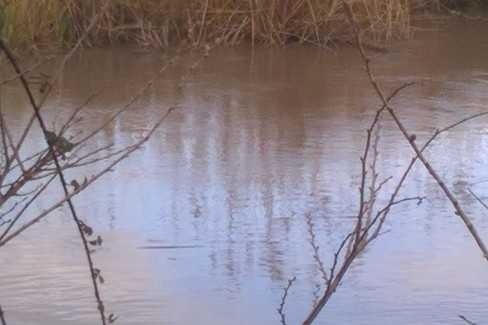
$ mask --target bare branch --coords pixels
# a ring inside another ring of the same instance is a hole
[[[29,199],[26,203],[23,208],[18,211],[17,214],[0,236],[0,247],[3,245],[1,244],[3,240],[9,233],[14,226],[20,219],[28,208],[38,197],[56,177],[56,174],[55,174],[51,176],[51,177],[38,191],[38,192]],[[58,207],[61,206],[60,204]]]
[[[488,210],[488,205],[483,202],[469,187],[468,190],[469,191],[471,195],[473,195],[478,202],[486,209]]]
[[[388,101],[382,90],[374,77],[370,68],[370,60],[367,56],[361,42],[361,36],[358,23],[350,6],[345,0],[341,0],[345,9],[350,21],[357,40],[357,46],[363,59],[367,75],[374,89],[399,129],[414,151],[417,156],[442,190],[451,203],[456,213],[462,220],[480,249],[484,257],[488,260],[488,250],[482,239],[478,234],[476,229],[468,216],[464,211],[455,197],[445,184],[443,180],[427,160],[415,142],[415,139],[407,130],[392,108],[388,105]]]
[[[0,304],[0,317],[1,325],[5,325],[7,324],[5,319],[4,317],[4,313],[2,308]]]
[[[293,279],[288,280],[288,284],[284,289],[284,294],[283,294],[279,308],[277,310],[281,318],[281,324],[286,325],[286,320],[284,311],[284,307],[286,299],[288,295],[289,290],[296,279],[296,277],[291,278]]]
[[[378,110],[367,133],[365,148],[361,160],[361,175],[359,191],[359,205],[354,230],[345,237],[334,255],[334,259],[329,274],[329,278],[325,292],[312,309],[302,324],[311,324],[316,318],[338,286],[343,277],[354,260],[364,249],[369,243],[380,235],[383,224],[391,208],[395,205],[408,201],[416,200],[419,205],[425,197],[416,197],[396,199],[398,193],[417,158],[421,161],[444,191],[453,204],[458,214],[462,215],[463,220],[470,230],[474,238],[480,240],[474,228],[462,211],[457,202],[447,189],[441,180],[426,160],[422,153],[438,135],[471,119],[487,113],[482,113],[474,115],[457,122],[449,127],[436,132],[420,150],[415,143],[416,138],[415,134],[409,134],[389,104],[390,100],[401,90],[411,84],[406,84],[399,88],[391,96],[386,97],[376,81],[371,71],[368,58],[362,45],[360,28],[352,10],[346,1],[342,0],[343,7],[349,19],[369,80],[382,103],[382,107]],[[379,137],[379,123],[381,115],[384,111],[388,112],[406,139],[415,151],[415,155],[400,178],[387,204],[381,209],[377,210],[375,217],[371,220],[377,193],[389,178],[377,185],[377,176],[375,161],[378,155],[377,145]],[[478,244],[487,258],[486,251],[482,242]],[[366,193],[366,182],[371,183],[369,187],[369,194]],[[371,163],[368,171],[367,164],[371,158]],[[340,255],[344,260],[339,263]],[[343,251],[347,243],[347,251]],[[371,137],[375,134],[374,141]],[[365,222],[364,216],[368,216]]]
[[[314,229],[314,225],[312,221],[311,215],[307,213],[305,217],[307,220],[308,230],[310,237],[310,243],[312,247],[313,251],[313,256],[318,265],[318,267],[324,281],[325,285],[327,285],[329,278],[322,259],[321,258],[319,252],[319,247],[316,242],[315,237],[316,239],[316,235]]]
[[[464,316],[460,314],[459,313],[458,317],[465,321],[467,324],[471,325],[475,325],[477,324],[473,322],[468,319]]]

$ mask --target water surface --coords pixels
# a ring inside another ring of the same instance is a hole
[[[380,102],[368,82],[357,50],[348,47],[337,52],[306,47],[287,49],[245,48],[215,50],[187,82],[177,108],[147,145],[75,200],[80,213],[104,240],[103,246],[93,256],[106,281],[102,288],[106,309],[118,315],[117,324],[279,324],[277,309],[287,280],[296,277],[286,302],[288,324],[299,324],[310,310],[320,275],[312,253],[306,215],[311,215],[325,264],[330,265],[332,254],[351,227],[357,207],[361,157],[367,129]],[[317,324],[441,324],[461,322],[458,313],[480,323],[487,318],[488,266],[458,217],[423,167],[416,164],[400,196],[427,196],[422,206],[410,201],[393,209],[385,228],[386,232],[357,259],[338,290],[317,320]],[[413,39],[392,45],[387,54],[371,53],[372,67],[381,85],[387,93],[412,80],[419,83],[403,91],[392,101],[397,113],[421,144],[440,128],[487,109],[488,66],[486,28],[482,22],[452,21],[430,26],[428,31],[418,31]],[[96,324],[98,316],[81,247],[67,210],[61,209],[1,249],[0,300],[9,324]],[[83,119],[72,131],[86,131],[124,105],[163,64],[162,54],[115,50],[109,51],[87,50],[74,57],[62,75],[62,83],[44,109],[53,129],[91,94],[106,87],[82,112]],[[443,134],[425,154],[472,217],[480,235],[488,241],[487,211],[468,193],[469,188],[486,201],[488,180],[486,118],[477,119]],[[147,94],[98,136],[93,147],[114,143],[118,149],[142,137],[157,117],[174,103],[182,68],[178,65],[164,73]],[[378,164],[381,179],[393,176],[379,200],[384,200],[414,154],[390,119],[384,116]],[[14,127],[21,127],[31,113],[19,89],[8,85],[2,92],[2,106]],[[80,178],[97,170],[93,166],[70,175]],[[38,146],[42,139],[32,139],[29,146]]]

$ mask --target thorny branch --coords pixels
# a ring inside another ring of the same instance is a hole
[[[280,316],[282,325],[286,325],[286,319],[284,311],[284,307],[289,290],[296,279],[296,277],[291,278],[293,279],[288,280],[288,284],[287,285],[284,289],[284,291],[279,308],[277,310]]]
[[[19,156],[19,151],[31,127],[36,119],[43,133],[46,137],[46,142],[49,149],[49,154],[44,157],[50,156],[53,160],[56,167],[57,172],[65,197],[69,195],[68,184],[63,173],[61,164],[59,160],[58,150],[53,142],[49,140],[47,136],[49,131],[41,114],[40,110],[45,100],[47,99],[51,89],[49,84],[44,96],[38,104],[35,100],[33,94],[25,76],[25,72],[21,70],[13,54],[4,40],[0,38],[0,48],[4,53],[17,74],[31,105],[33,111],[33,116],[26,127],[22,136],[16,147],[13,148],[13,155],[22,168],[22,162]],[[80,220],[78,216],[72,200],[68,198],[67,203],[73,219],[78,229],[85,252],[91,276],[95,296],[100,314],[102,325],[106,324],[105,310],[94,274],[94,268],[86,236],[80,225]],[[71,51],[65,56],[56,78],[59,78],[67,62],[73,54],[81,45],[87,34],[93,28],[100,15],[96,15]],[[102,11],[108,6],[108,1],[102,7]],[[0,201],[5,200],[2,195]],[[8,227],[7,231],[12,228]],[[7,151],[7,147],[3,148]]]
[[[355,259],[364,249],[369,243],[379,235],[385,218],[391,207],[401,202],[413,200],[422,201],[421,197],[406,198],[399,200],[395,199],[404,181],[411,170],[411,165],[405,170],[388,202],[385,207],[379,209],[374,218],[370,219],[373,215],[374,204],[377,193],[381,188],[390,178],[388,178],[376,185],[375,161],[379,155],[376,147],[379,140],[379,136],[374,130],[378,129],[381,114],[387,106],[383,105],[376,113],[372,123],[370,127],[367,131],[366,142],[363,155],[361,158],[361,175],[360,195],[362,198],[359,203],[358,213],[356,216],[356,222],[353,229],[342,241],[334,255],[328,275],[328,279],[325,291],[305,320],[302,324],[311,324],[336,290],[350,266]],[[415,83],[408,83],[398,88],[388,97],[388,101],[392,100],[398,92]],[[367,179],[368,169],[368,162],[370,158],[372,160],[370,167],[373,176]],[[324,263],[317,254],[316,260],[320,260],[319,266]],[[366,182],[370,183],[370,189],[368,195]],[[370,149],[374,151],[369,159],[368,157]]]
[[[40,112],[40,108],[34,98],[30,87],[25,77],[19,67],[17,62],[12,53],[3,40],[0,40],[0,48],[6,55],[10,63],[19,75],[19,78],[33,108],[36,119],[44,134],[47,134],[48,130]],[[78,227],[80,237],[84,247],[87,260],[91,274],[93,275],[94,266],[91,256],[88,242],[85,233],[80,225],[80,219],[77,213],[74,205],[71,199],[67,199],[67,203],[73,219]],[[49,148],[49,153],[55,164],[58,176],[65,196],[69,196],[68,184],[63,173],[58,153],[54,143],[53,143],[46,138],[46,142]],[[92,281],[95,295],[100,313],[102,324],[106,325],[105,309],[103,304],[95,277],[92,276]]]
[[[11,197],[26,183],[39,178],[49,177],[47,182],[37,189],[12,220],[10,220],[7,228],[0,236],[0,248],[4,245],[62,205],[67,202],[83,242],[89,266],[92,281],[101,317],[102,324],[111,323],[117,318],[112,314],[106,317],[104,313],[105,309],[99,293],[97,281],[104,282],[99,269],[94,267],[91,258],[89,245],[94,243],[101,244],[100,236],[95,241],[86,239],[94,232],[77,215],[71,199],[105,174],[113,170],[115,166],[137,150],[150,139],[158,127],[164,122],[171,112],[180,105],[182,87],[195,69],[209,53],[210,47],[206,47],[200,56],[182,77],[177,89],[178,93],[172,106],[152,125],[143,138],[135,143],[113,153],[106,153],[104,157],[85,160],[90,157],[109,148],[98,149],[79,158],[73,163],[69,163],[70,157],[62,166],[59,160],[59,152],[47,137],[48,131],[40,113],[40,105],[35,102],[29,85],[8,47],[4,42],[0,40],[0,48],[6,53],[20,80],[35,112],[36,117],[46,138],[49,150],[39,153],[29,158],[38,157],[36,162],[28,169],[22,168],[25,160],[21,160],[18,154],[19,144],[13,150],[22,172],[21,178],[11,184],[9,195],[2,195],[1,200]],[[36,216],[13,230],[13,227],[28,208],[57,176],[60,178],[65,195],[49,208],[41,212]],[[80,183],[76,182],[68,184],[63,172],[66,168],[79,167],[87,164],[91,164],[109,158],[115,158],[99,172]],[[118,114],[125,110],[145,93],[147,89],[151,87],[158,77],[169,67],[167,63],[141,88],[140,92],[129,101]],[[62,128],[62,132],[66,131],[78,113],[85,105],[76,109]],[[54,162],[55,170],[45,168],[50,162]],[[103,128],[114,121],[113,117],[103,124]],[[74,145],[78,148],[87,138]],[[2,128],[2,135],[8,134]],[[68,187],[75,187],[70,193]],[[38,176],[41,171],[45,175]],[[31,122],[27,128],[31,128]],[[89,138],[95,135],[91,134]]]
[[[462,220],[476,242],[482,252],[484,257],[488,260],[488,250],[482,239],[478,234],[468,215],[464,211],[456,198],[448,188],[440,176],[427,160],[415,142],[415,138],[407,130],[402,122],[396,114],[392,107],[388,105],[388,101],[382,90],[374,77],[370,68],[370,61],[361,43],[361,35],[359,25],[349,4],[344,0],[342,1],[357,40],[357,46],[360,52],[366,68],[367,75],[374,89],[399,129],[414,151],[416,155],[434,179],[451,203],[456,213]]]
[[[329,299],[336,290],[352,262],[367,245],[380,234],[383,222],[391,207],[400,202],[396,201],[396,197],[402,185],[410,171],[413,163],[405,170],[388,202],[386,206],[378,211],[375,216],[371,221],[376,194],[381,188],[390,178],[386,179],[375,186],[376,181],[375,162],[378,156],[375,148],[379,139],[379,134],[373,131],[378,129],[380,118],[386,107],[384,104],[380,109],[377,110],[370,127],[367,131],[366,141],[363,155],[361,158],[361,168],[362,172],[360,189],[363,199],[359,203],[359,209],[356,219],[356,223],[353,231],[346,236],[335,253],[329,273],[325,292],[315,305],[303,324],[311,324],[318,315]],[[372,162],[370,167],[373,175],[369,180],[372,184],[370,187],[369,196],[366,192],[366,184],[368,171],[367,164],[370,148],[373,148]],[[415,82],[410,82],[399,87],[387,98],[389,102],[402,90],[415,84]],[[421,200],[421,198],[416,197],[399,200],[402,202],[409,200]],[[376,227],[371,235],[369,235],[374,226]],[[341,256],[343,260],[342,264],[339,263]],[[343,254],[343,249],[347,247],[346,252]],[[375,139],[371,140],[374,133]],[[366,215],[366,222],[363,221]]]
[[[384,222],[392,206],[411,200],[416,200],[419,205],[425,197],[417,197],[396,199],[399,191],[416,160],[420,160],[444,192],[455,208],[456,214],[460,216],[480,248],[484,256],[488,259],[487,249],[467,216],[463,211],[455,198],[448,189],[442,180],[423,155],[423,152],[438,135],[471,119],[488,114],[487,112],[473,115],[459,121],[443,129],[437,130],[421,149],[415,144],[416,136],[408,132],[390,105],[390,101],[398,91],[410,85],[406,84],[395,91],[393,95],[386,97],[376,81],[370,69],[370,60],[367,56],[361,41],[361,35],[358,23],[350,6],[346,1],[342,0],[342,4],[351,24],[366,70],[367,75],[375,91],[382,101],[382,106],[377,112],[371,126],[367,131],[366,143],[363,156],[361,158],[361,179],[359,191],[360,199],[354,230],[347,235],[341,243],[334,256],[328,276],[328,280],[325,292],[312,309],[303,324],[311,324],[323,308],[332,294],[334,293],[351,264],[370,242],[379,236]],[[380,183],[376,188],[375,184],[377,176],[375,170],[375,161],[377,156],[373,152],[372,157],[368,159],[370,148],[376,151],[375,144],[371,141],[373,130],[378,130],[379,117],[385,110],[389,114],[405,138],[414,150],[415,154],[397,184],[387,204],[382,209],[378,209],[374,218],[367,221],[363,220],[366,213],[372,218],[373,209],[376,193],[380,189],[384,182]],[[372,161],[370,167],[372,174],[368,180],[367,159]],[[366,192],[366,180],[371,183],[369,196]],[[324,264],[318,256],[319,268]],[[347,242],[349,243],[347,251],[343,252]],[[316,238],[312,236],[312,242]],[[340,264],[341,255],[343,260]],[[316,246],[315,242],[312,246]]]
[[[311,215],[308,213],[304,216],[307,220],[308,232],[310,236],[310,243],[312,247],[313,251],[313,256],[318,265],[318,267],[325,284],[327,284],[329,280],[329,277],[326,270],[325,271],[325,266],[321,258],[320,257],[319,251],[319,247],[316,241],[316,233],[314,230],[314,224],[313,224]]]

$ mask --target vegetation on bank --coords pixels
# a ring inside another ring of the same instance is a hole
[[[328,46],[352,40],[352,32],[340,0],[161,0],[23,0],[5,1],[0,4],[0,32],[3,39],[7,40],[13,49],[31,52],[51,50],[72,46],[90,25],[94,24],[84,42],[84,46],[102,46],[124,44],[160,49],[165,49],[173,45],[193,45],[208,42],[232,46],[244,41],[284,46],[288,44],[305,43]],[[408,35],[411,13],[428,8],[440,8],[444,6],[477,2],[477,0],[351,0],[350,4],[367,39],[372,42],[385,41]]]

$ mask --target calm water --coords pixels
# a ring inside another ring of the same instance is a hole
[[[365,132],[379,103],[364,76],[364,70],[356,49],[344,49],[337,53],[307,47],[287,50],[242,48],[215,51],[188,81],[180,105],[143,149],[74,200],[81,214],[104,240],[103,247],[93,255],[106,281],[101,290],[108,312],[119,315],[118,324],[279,324],[278,306],[287,280],[297,276],[286,303],[288,324],[299,324],[309,312],[320,276],[312,256],[305,214],[311,214],[325,263],[331,263],[332,253],[351,227],[357,207],[360,170],[359,157],[363,151]],[[480,323],[488,319],[488,266],[465,228],[422,165],[415,166],[400,196],[428,196],[424,204],[407,203],[393,209],[382,236],[357,259],[340,287],[315,323],[319,324],[434,324],[461,323],[458,313]],[[416,33],[414,39],[393,45],[387,54],[372,54],[374,72],[387,92],[411,80],[420,83],[402,92],[393,102],[398,114],[422,144],[434,131],[469,115],[488,110],[488,60],[487,25],[480,22],[447,21]],[[0,250],[0,300],[9,324],[95,324],[99,322],[84,256],[67,210],[60,209]],[[61,83],[44,109],[50,126],[58,128],[69,113],[103,86],[106,90],[87,105],[72,133],[85,132],[122,106],[162,64],[161,54],[114,51],[85,51],[68,64]],[[472,217],[481,236],[488,242],[488,212],[469,194],[468,188],[488,202],[488,120],[485,116],[443,134],[426,155]],[[112,143],[119,149],[143,136],[153,121],[173,103],[181,70],[177,65],[156,82],[149,92],[96,138],[91,145],[97,147]],[[378,163],[382,178],[398,179],[413,154],[388,117],[384,117]],[[13,128],[20,128],[31,114],[19,89],[7,85],[2,92],[2,107]],[[101,165],[73,172],[70,178],[93,174]],[[37,148],[43,139],[29,139],[29,148]],[[387,184],[381,198],[386,199],[394,181]],[[35,207],[41,209],[51,200],[48,195]],[[56,61],[44,65],[41,71],[50,72]]]

